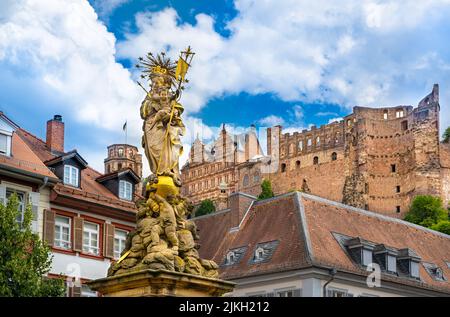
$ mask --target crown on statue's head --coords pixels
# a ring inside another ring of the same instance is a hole
[[[155,76],[159,76],[163,75],[168,76],[172,79],[175,79],[175,71],[177,65],[170,60],[170,58],[166,57],[164,51],[155,56],[151,53],[147,53],[145,57],[139,57],[138,65],[136,63],[136,67],[142,70],[141,78],[146,78],[150,80]]]

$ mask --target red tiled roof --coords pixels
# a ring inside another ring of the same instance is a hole
[[[250,209],[243,223],[238,231],[230,232],[230,211],[195,219],[196,224],[200,230],[201,243],[200,253],[203,258],[211,258],[219,264],[223,262],[227,252],[231,249],[248,246],[244,256],[237,265],[221,266],[221,277],[227,279],[293,269],[308,266],[305,250],[304,242],[300,237],[301,229],[298,209],[295,200],[295,196],[291,196],[281,197],[275,200],[257,204]],[[258,243],[274,241],[278,240],[279,244],[276,248],[270,261],[257,264],[249,264]]]
[[[105,187],[96,181],[96,179],[103,175],[103,174],[88,166],[87,168],[81,171],[81,181],[80,188],[75,188],[59,183],[54,187],[54,192],[59,195],[70,197],[87,202],[99,204],[109,207],[126,210],[126,211],[135,212],[135,208],[134,203],[121,200],[117,197]],[[44,141],[23,129],[17,129],[18,134],[33,151],[40,160],[42,162],[48,161],[57,158],[58,156],[52,153]],[[64,155],[68,153],[60,153]]]
[[[194,219],[200,231],[200,255],[204,258],[213,258],[220,266],[221,279],[233,279],[266,273],[275,273],[314,266],[319,267],[335,267],[340,271],[365,276],[369,274],[352,261],[332,234],[337,233],[353,237],[359,237],[377,244],[382,244],[399,249],[410,248],[420,256],[422,261],[437,264],[443,271],[447,282],[441,282],[433,279],[421,264],[420,269],[421,281],[383,274],[382,280],[450,293],[450,270],[446,262],[450,262],[450,236],[408,223],[401,220],[358,209],[314,196],[296,192],[283,195],[267,200],[257,202],[250,208],[238,230],[230,230],[230,210]],[[250,264],[249,260],[253,256],[257,243],[279,240],[279,244],[268,263]],[[244,256],[239,263],[229,266],[222,265],[228,251],[242,246],[249,246]]]
[[[301,194],[301,202],[304,207],[304,220],[307,224],[309,237],[311,244],[311,253],[314,263],[332,266],[346,270],[356,272],[360,271],[357,265],[351,261],[332,234],[333,232],[353,237],[358,237],[378,244],[382,244],[399,249],[410,248],[421,257],[422,261],[436,264],[444,270],[444,276],[450,278],[450,270],[446,263],[450,261],[450,236],[433,231],[393,218],[328,201],[314,196]],[[423,283],[408,280],[403,278],[385,278],[404,284],[443,289],[450,293],[450,283],[437,281],[430,276],[422,265],[420,265],[420,276]]]
[[[12,143],[11,148],[12,154],[10,157],[6,156],[0,156],[0,165],[8,166],[14,168],[42,176],[46,176],[50,178],[57,179],[57,178],[52,172],[39,158],[22,139],[20,136],[14,133],[12,137]]]

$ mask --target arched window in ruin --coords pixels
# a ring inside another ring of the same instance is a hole
[[[286,170],[286,165],[287,164],[283,163],[281,165],[281,171],[283,174]]]
[[[289,154],[293,154],[295,152],[294,149],[295,146],[292,142],[289,146]]]
[[[308,138],[307,141],[307,146],[310,147],[311,147],[312,143],[312,139],[310,138]]]
[[[301,164],[300,160],[297,160],[296,163],[296,169],[299,169],[301,165]]]
[[[337,153],[335,152],[334,151],[331,155],[331,160],[333,161],[337,160]]]
[[[119,148],[118,151],[118,156],[121,157],[123,156],[124,152],[123,148]]]
[[[320,138],[318,135],[316,138],[316,146],[320,146]]]
[[[299,151],[303,151],[303,140],[300,140],[298,143],[298,149]]]
[[[388,119],[388,111],[386,110],[384,110],[383,115],[383,119],[386,120]]]
[[[243,178],[243,186],[245,187],[249,185],[249,176],[247,175],[246,174]]]
[[[314,165],[318,165],[319,163],[319,159],[316,155],[313,159],[313,163]]]

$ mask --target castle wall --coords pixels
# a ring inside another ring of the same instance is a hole
[[[450,143],[440,143],[440,151],[441,173],[441,197],[445,206],[449,208],[450,206]]]
[[[418,107],[404,106],[380,108],[354,107],[353,112],[341,121],[293,133],[282,133],[282,126],[275,126],[267,129],[267,156],[263,159],[252,160],[251,156],[257,149],[258,142],[247,136],[243,151],[238,151],[243,144],[239,144],[232,158],[227,149],[235,149],[232,138],[222,131],[215,145],[216,157],[225,157],[230,163],[221,168],[234,180],[230,182],[229,191],[241,191],[256,196],[260,193],[260,183],[265,178],[271,180],[273,190],[277,195],[294,190],[300,190],[357,207],[379,212],[394,217],[403,218],[408,210],[413,197],[419,194],[439,195],[447,205],[450,199],[450,149],[439,145],[439,108],[438,87],[434,86],[433,91],[420,102]],[[200,201],[202,197],[217,198],[220,192],[217,188],[207,194],[199,193],[192,194],[194,201]],[[194,175],[190,175],[189,183],[201,181]],[[184,172],[195,169],[198,165],[193,165]],[[209,178],[217,178],[218,171]]]

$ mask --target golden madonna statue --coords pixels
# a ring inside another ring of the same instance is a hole
[[[128,235],[126,245],[119,260],[111,265],[107,276],[120,275],[132,271],[148,269],[160,269],[209,277],[218,278],[218,267],[215,262],[200,258],[198,251],[198,238],[197,229],[194,222],[186,219],[193,209],[192,204],[178,193],[181,182],[179,167],[179,159],[183,151],[181,136],[186,132],[181,116],[184,109],[178,101],[186,81],[185,76],[192,60],[194,54],[189,47],[186,51],[182,52],[177,63],[173,63],[162,53],[154,56],[150,53],[144,58],[140,58],[137,66],[143,69],[141,77],[149,80],[150,88],[140,108],[140,114],[144,121],[142,142],[152,173],[146,186],[145,199],[137,202],[136,230]]]

